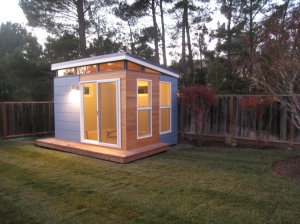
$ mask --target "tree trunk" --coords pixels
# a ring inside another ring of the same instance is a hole
[[[203,65],[202,54],[203,56],[202,49],[202,45],[201,47],[202,44],[201,39],[201,35],[199,35],[199,41],[198,39],[199,43],[198,41],[199,46],[199,50],[200,64],[200,68],[203,69]]]
[[[83,0],[77,0],[76,3],[77,14],[78,20],[79,29],[78,31],[79,35],[80,47],[81,53],[81,57],[87,57],[86,46],[86,27],[84,15],[83,4]]]
[[[187,1],[185,5],[184,3],[184,9],[186,18],[185,19],[185,23],[187,38],[188,49],[189,53],[188,58],[188,62],[190,70],[190,74],[194,74],[194,65],[192,51],[191,42],[190,33],[188,17],[188,3]]]
[[[250,50],[249,48],[250,54],[250,65],[249,70],[251,79],[253,76],[253,65],[254,49],[254,40],[253,23],[253,4],[252,0],[250,0],[250,13],[249,17],[250,15],[249,21],[250,25],[249,23],[249,44]]]
[[[158,44],[159,40],[158,35],[158,26],[156,20],[155,2],[155,0],[152,0],[152,10],[153,24],[154,30],[155,34],[154,32],[155,38],[154,36],[155,46],[155,60],[158,64],[159,62],[159,48]]]
[[[132,54],[136,54],[135,49],[135,45],[133,35],[132,29],[129,21],[128,20],[128,25],[130,33],[130,40],[131,44],[130,42],[131,52]]]
[[[186,15],[187,11],[185,6],[184,9],[182,20],[182,61],[181,61],[183,72],[183,77],[186,78],[187,78],[187,70],[186,61],[185,44],[185,36],[186,20]]]
[[[160,1],[160,8],[162,29],[161,34],[162,32],[162,47],[163,61],[163,65],[166,66],[167,66],[166,50],[165,39],[165,34],[164,19],[163,5],[163,1],[161,0]]]
[[[227,55],[228,69],[228,73],[231,74],[232,72],[232,64],[231,60],[232,46],[232,33],[231,26],[232,14],[232,10],[233,0],[230,0],[229,2],[227,20]]]

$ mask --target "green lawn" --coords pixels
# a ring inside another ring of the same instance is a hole
[[[32,140],[0,142],[0,223],[106,223],[208,223],[300,223],[300,184],[288,180],[272,173],[271,165],[274,161],[287,157],[300,156],[299,152],[282,152],[278,150],[269,150],[218,148],[204,148],[172,149],[165,153],[124,165],[66,153],[35,147]]]

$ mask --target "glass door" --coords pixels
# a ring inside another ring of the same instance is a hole
[[[83,141],[101,145],[104,145],[116,147],[120,147],[120,114],[119,107],[120,109],[119,84],[119,79],[115,80],[102,80],[95,83],[82,83],[82,90],[83,95],[82,100],[82,104],[83,116],[82,114],[83,127],[81,132]]]
[[[117,107],[116,82],[106,82],[104,83],[100,83],[98,84],[99,96],[99,108],[100,118],[99,122],[100,128],[99,142],[111,144],[117,144],[118,133],[117,130]]]
[[[87,84],[83,84],[83,108],[82,106],[84,116],[83,117],[83,132],[84,140],[93,141],[98,141],[98,119],[97,98],[97,84],[95,83],[85,83]]]

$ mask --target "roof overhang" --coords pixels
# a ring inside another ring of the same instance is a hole
[[[51,70],[57,70],[71,68],[90,65],[95,64],[111,62],[116,61],[125,60],[130,61],[143,66],[147,67],[151,69],[156,70],[164,74],[172,76],[176,78],[179,78],[179,74],[178,74],[171,70],[167,68],[153,63],[145,60],[136,56],[124,52],[120,53],[110,54],[81,59],[57,63],[51,65]]]

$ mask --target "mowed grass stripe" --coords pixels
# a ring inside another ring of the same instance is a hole
[[[0,147],[0,188],[1,192],[0,204],[4,203],[9,206],[15,215],[11,216],[6,206],[0,206],[0,223],[15,223],[23,217],[31,223],[164,223],[241,223],[296,222],[298,218],[300,191],[299,185],[271,173],[270,165],[277,159],[286,156],[300,156],[296,153],[247,149],[209,148],[193,148],[182,150],[175,150],[125,165],[34,147],[34,141],[1,142]]]

